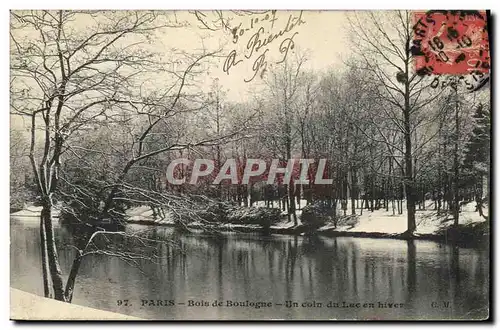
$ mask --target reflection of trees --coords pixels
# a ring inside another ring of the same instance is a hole
[[[353,288],[353,292],[355,296],[358,296],[358,289],[357,282],[358,274],[357,270],[358,256],[358,251],[355,247],[351,249],[352,253],[351,264],[352,270],[352,274]]]
[[[406,303],[412,306],[413,302],[413,298],[416,294],[416,248],[414,240],[407,240],[407,276]]]
[[[158,244],[155,248],[160,255],[161,262],[155,263],[144,261],[140,264],[144,274],[120,260],[99,254],[82,263],[79,303],[87,299],[100,308],[114,309],[106,292],[111,292],[112,299],[123,299],[127,296],[140,296],[158,299],[171,296],[177,299],[190,299],[201,293],[208,299],[229,299],[229,296],[245,299],[298,300],[310,297],[319,300],[375,302],[386,301],[403,302],[408,305],[408,312],[439,316],[444,311],[432,310],[428,305],[431,300],[443,301],[450,300],[455,307],[452,314],[463,318],[484,316],[488,301],[488,252],[440,246],[433,247],[432,253],[417,241],[393,241],[394,245],[380,250],[362,245],[358,239],[338,238],[273,236],[266,238],[256,235],[230,235],[224,240],[210,238],[204,235],[192,234],[177,235],[171,228],[151,228],[147,237],[156,240],[172,240],[178,243],[176,247]],[[38,232],[36,228],[28,229],[12,233],[12,239],[18,247],[31,253],[26,257],[16,251],[12,259],[27,258],[31,264],[39,264],[39,246],[36,242]],[[62,248],[68,244],[77,245],[66,228],[56,228],[61,258],[61,266],[68,270],[74,257],[72,248]],[[360,311],[341,311],[340,317],[358,317]],[[157,317],[157,313],[173,313],[174,309],[161,312],[149,309],[145,312]],[[116,237],[118,244],[127,244],[126,239]],[[11,271],[18,273],[23,270],[14,266]],[[399,253],[392,253],[397,244]]]
[[[285,269],[286,295],[287,300],[293,300],[293,294],[292,294],[294,283],[293,284],[294,277],[294,273],[295,265],[297,257],[298,249],[297,245],[298,243],[298,237],[294,235],[293,244],[291,239],[287,242],[285,255],[286,261]]]
[[[315,288],[316,290],[315,279],[319,279],[319,280],[327,278],[329,276],[325,276],[328,271],[331,273],[332,264],[329,257],[331,257],[328,249],[321,238],[315,234],[311,236],[306,236],[302,242],[301,251],[305,258],[304,259],[307,263],[303,262],[299,262],[299,267],[301,275],[300,278],[304,284],[305,278],[303,268],[306,267],[308,283],[308,290],[312,296],[316,295]],[[324,281],[324,283],[328,285],[331,280]],[[313,274],[313,268],[315,269]]]
[[[295,264],[296,264],[298,250],[297,243],[298,245],[298,240],[297,236],[294,236],[293,243],[291,239],[287,243],[286,260],[286,264],[285,273],[288,281],[293,281],[294,277]]]
[[[223,280],[222,276],[223,272],[223,241],[220,241],[218,245],[218,263],[217,284],[218,296],[219,300],[223,300]]]
[[[451,257],[451,276],[453,291],[456,291],[455,292],[459,290],[460,279],[460,275],[459,254],[459,247],[457,246],[452,246],[451,249],[452,250]]]

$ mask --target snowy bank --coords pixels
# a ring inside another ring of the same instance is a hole
[[[27,220],[39,221],[39,218],[42,210],[42,206],[26,205],[23,209],[16,212],[11,213],[10,216],[12,218]],[[58,218],[60,214],[60,209],[56,206],[55,205],[52,211],[52,215],[54,218]]]
[[[252,207],[233,207],[226,210],[224,215],[216,216],[211,212],[212,217],[202,223],[192,219],[184,223],[187,228],[220,231],[243,232],[260,232],[264,229],[267,234],[290,234],[295,235],[316,233],[321,235],[332,236],[402,238],[407,228],[406,208],[403,202],[402,215],[391,208],[387,210],[383,208],[372,211],[367,209],[355,208],[355,215],[350,208],[344,212],[340,207],[336,211],[336,217],[333,217],[333,212],[327,212],[314,206],[306,206],[306,202],[301,200],[302,209],[296,211],[297,217],[297,224],[287,218],[287,210],[265,207],[265,202],[258,202]],[[427,239],[454,239],[463,241],[480,239],[489,234],[489,222],[479,214],[473,201],[462,205],[459,216],[459,227],[453,227],[453,219],[450,213],[442,211],[438,213],[432,201],[426,201],[425,208],[416,210],[416,230],[411,237]],[[127,222],[148,225],[175,226],[174,216],[166,210],[162,210],[162,214],[156,214],[149,206],[139,206],[126,210]],[[22,210],[11,214],[12,219],[27,221],[38,221],[41,207],[29,206]],[[484,205],[484,215],[488,218],[488,205]],[[57,217],[59,212],[56,208],[54,213]]]
[[[466,235],[461,239],[465,241],[471,238],[469,234],[483,234],[488,231],[488,225],[487,220],[476,211],[475,202],[470,202],[466,204],[462,205],[459,215],[459,226],[455,229],[452,215],[448,212],[434,210],[434,203],[431,201],[427,201],[424,209],[416,210],[416,230],[412,236],[418,238],[434,239],[447,238],[453,239],[449,234],[456,236]],[[334,223],[330,222],[324,226],[318,229],[318,233],[330,236],[387,237],[402,238],[407,229],[407,217],[405,207],[403,213],[399,214],[390,208],[389,210],[381,209],[372,211],[364,209],[362,213],[357,208],[356,215],[339,216],[336,228]],[[487,205],[485,205],[484,213],[487,217]]]
[[[407,229],[407,219],[405,208],[403,213],[399,214],[391,209],[380,209],[372,211],[365,209],[356,209],[356,214],[350,216],[351,209],[345,216],[342,209],[338,209],[335,221],[332,216],[314,207],[304,206],[302,210],[297,210],[298,225],[294,224],[293,220],[288,220],[285,210],[278,219],[273,220],[268,232],[274,234],[310,234],[315,233],[328,236],[374,237],[395,238],[408,238],[403,236]],[[475,207],[475,201],[462,205],[459,217],[459,226],[454,228],[451,214],[434,210],[433,201],[427,201],[424,209],[416,210],[416,223],[417,227],[412,237],[426,239],[454,239],[466,241],[477,239],[477,236],[489,233],[488,223],[486,219],[480,216]],[[254,221],[246,219],[244,214],[252,213],[255,209],[267,209],[262,202],[259,207],[245,208],[240,208],[237,213],[241,214],[241,220],[213,222],[210,228],[222,231],[249,232],[259,232],[263,227]],[[156,220],[152,218],[150,212],[144,206],[130,211],[131,216],[128,222],[173,226],[175,222],[171,219]],[[207,225],[196,222],[185,225],[193,229],[206,229]],[[320,212],[321,217],[318,222],[313,219],[315,212]],[[487,217],[487,205],[485,205],[484,212]]]

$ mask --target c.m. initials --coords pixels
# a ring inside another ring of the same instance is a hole
[[[436,302],[438,301],[434,301],[432,302],[431,303],[431,307],[434,308],[450,308],[450,301],[442,301]]]

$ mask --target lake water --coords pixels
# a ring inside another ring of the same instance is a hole
[[[266,236],[232,233],[218,240],[208,235],[180,233],[171,228],[129,225],[127,231],[148,231],[151,238],[173,240],[179,247],[158,244],[156,253],[161,257],[158,262],[140,261],[140,269],[115,257],[99,255],[86,257],[82,263],[76,284],[73,303],[148,319],[257,319],[455,319],[485,318],[488,314],[489,288],[489,252],[487,248],[460,248],[434,242],[360,238],[297,237],[280,235]],[[38,222],[11,220],[11,287],[42,295],[41,265]],[[62,270],[67,276],[75,253],[70,246],[74,238],[66,227],[56,226],[57,242]],[[118,306],[118,300],[128,300],[128,306]],[[254,302],[260,302],[267,307],[256,308]],[[212,307],[214,302],[223,306]],[[241,307],[236,304],[252,306]]]

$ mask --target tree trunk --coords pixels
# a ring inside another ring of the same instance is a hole
[[[42,267],[43,283],[44,293],[44,297],[49,298],[51,298],[50,291],[48,273],[49,275],[49,271],[47,259],[47,250],[46,233],[44,224],[44,220],[42,216],[40,216],[40,229],[41,251]]]
[[[395,215],[395,191],[394,187],[395,185],[394,181],[393,168],[393,157],[389,158],[389,171],[390,183],[391,191],[392,209],[392,214]]]
[[[459,194],[459,188],[458,184],[459,178],[459,162],[458,158],[459,140],[459,113],[458,98],[456,88],[455,90],[455,121],[454,152],[453,165],[454,169],[453,196],[454,201],[453,204],[453,211],[454,225],[458,227],[459,221],[459,211],[460,207]]]
[[[76,278],[83,258],[81,254],[80,254],[75,257],[75,258],[72,265],[71,270],[66,283],[66,286],[64,295],[67,302],[71,303],[73,295],[75,282],[76,282]]]
[[[337,199],[333,199],[332,207],[333,209],[333,217],[334,227],[336,230],[337,226],[337,221],[338,223],[337,214]]]
[[[403,114],[404,120],[404,132],[405,148],[404,152],[405,168],[405,175],[404,186],[406,194],[407,204],[407,233],[412,235],[416,228],[415,213],[415,196],[413,180],[412,138],[411,133],[411,128],[410,113],[411,109],[410,104],[410,97],[409,82],[406,78],[405,85],[405,96],[404,94],[405,101]],[[408,61],[405,63],[406,77],[409,78],[408,69]]]
[[[426,210],[426,204],[425,206],[426,198],[426,187],[427,189],[426,185],[423,184],[422,187],[422,196],[423,206],[423,210]]]
[[[351,176],[351,209],[352,215],[355,215],[356,213],[355,208],[356,210],[355,203],[355,202],[357,198],[357,177],[356,170],[354,169],[352,169]]]
[[[290,217],[293,217],[294,226],[297,226],[298,224],[296,213],[294,188],[294,184],[292,181],[291,183],[287,185],[287,206],[289,218],[289,222],[290,221]],[[291,153],[290,144],[287,144],[287,151],[288,159],[292,158],[291,157]]]
[[[52,202],[50,197],[46,197],[47,201],[44,202],[41,214],[44,224],[46,235],[47,251],[48,263],[53,286],[54,297],[56,300],[65,301],[63,280],[58,258],[58,255],[55,243],[55,239],[53,230],[52,217],[51,210],[52,212]]]

